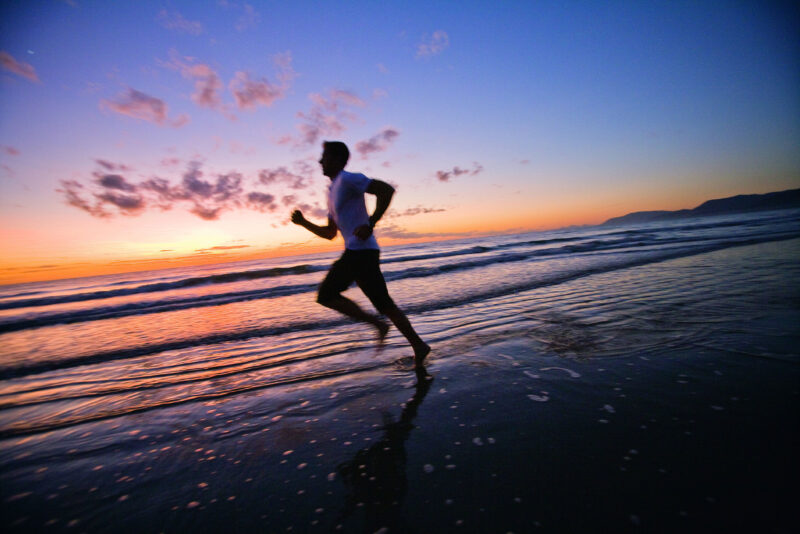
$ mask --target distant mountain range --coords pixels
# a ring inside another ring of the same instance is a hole
[[[685,209],[674,211],[647,211],[635,212],[619,217],[612,218],[603,223],[603,225],[625,225],[684,218],[704,217],[708,216],[749,212],[796,208],[800,208],[800,188],[764,194],[741,195],[720,199],[709,200],[693,209]]]

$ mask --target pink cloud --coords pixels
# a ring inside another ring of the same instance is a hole
[[[33,66],[24,62],[18,61],[8,53],[4,51],[0,51],[0,66],[4,69],[33,82],[40,83],[38,76]]]
[[[445,182],[449,181],[453,177],[461,176],[465,174],[474,175],[478,174],[484,170],[483,166],[477,162],[473,162],[473,170],[464,169],[457,166],[453,167],[451,170],[443,171],[436,171],[436,176],[440,181]]]
[[[425,34],[417,48],[417,57],[427,57],[439,54],[440,53],[449,46],[449,36],[444,30],[436,30],[430,37]]]
[[[368,158],[370,154],[386,151],[400,133],[395,129],[390,127],[386,127],[377,134],[367,140],[358,142],[355,147],[356,151],[361,155],[362,159]]]
[[[183,15],[176,11],[169,12],[165,9],[161,9],[156,18],[157,22],[165,28],[195,35],[199,35],[203,33],[204,29],[203,24],[197,21],[191,21],[183,17]]]
[[[249,73],[238,70],[228,86],[229,90],[233,93],[238,109],[254,109],[260,106],[270,107],[275,101],[284,97],[291,85],[292,80],[297,76],[292,67],[292,55],[288,52],[274,56],[273,60],[278,69],[277,76],[278,83],[273,83],[264,78],[254,80]]]
[[[162,100],[131,88],[128,88],[127,92],[122,95],[118,96],[116,100],[102,100],[100,105],[113,111],[120,114],[162,125],[167,125],[175,127],[180,127],[184,125],[189,121],[189,117],[183,114],[176,118],[172,119],[168,118],[168,108],[165,102]]]
[[[195,59],[190,57],[181,57],[174,49],[170,51],[171,60],[167,62],[159,62],[161,65],[171,69],[179,70],[183,77],[195,81],[195,90],[191,97],[193,101],[199,106],[222,111],[224,107],[221,96],[221,92],[223,88],[223,84],[216,71],[208,65],[200,63],[195,63]]]
[[[0,147],[4,153],[10,156],[16,156],[20,154],[20,151],[14,147],[10,146],[8,146],[2,145],[4,146],[0,146]]]

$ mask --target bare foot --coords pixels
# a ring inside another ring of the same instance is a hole
[[[427,357],[431,350],[430,346],[424,343],[415,347],[414,346],[415,357],[414,355],[415,367],[418,368],[423,367],[425,358]]]
[[[390,329],[390,325],[386,323],[382,322],[375,325],[378,330],[378,339],[379,345],[383,345],[385,343],[385,339]]]

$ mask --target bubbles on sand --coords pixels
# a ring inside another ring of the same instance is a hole
[[[423,467],[423,471],[426,473],[432,473],[434,470],[434,466],[430,464],[425,464]]]
[[[603,406],[603,410],[607,412],[612,414],[616,413],[616,411],[614,407],[608,404],[606,404]]]
[[[549,401],[550,397],[545,393],[547,392],[541,391],[542,395],[528,394],[528,398],[534,401],[539,402],[545,402]]]
[[[565,372],[572,378],[580,378],[581,374],[570,369],[565,368],[561,367],[544,367],[546,368],[541,368],[540,371],[560,370],[561,371]]]

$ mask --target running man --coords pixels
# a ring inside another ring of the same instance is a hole
[[[431,349],[418,335],[402,310],[398,308],[389,295],[379,264],[379,247],[372,230],[387,210],[395,189],[383,181],[367,178],[364,174],[351,173],[344,170],[349,158],[349,150],[343,142],[326,140],[323,144],[323,153],[320,162],[323,174],[331,180],[328,193],[328,222],[326,226],[319,226],[306,220],[301,211],[295,210],[291,216],[292,222],[301,226],[320,237],[331,240],[341,231],[345,244],[345,251],[333,265],[319,288],[317,302],[361,322],[369,323],[377,329],[379,341],[383,343],[390,326],[380,318],[364,311],[354,302],[340,294],[355,281],[377,310],[389,318],[406,338],[414,351],[415,366],[420,369]],[[372,215],[368,216],[364,196],[364,192],[376,195],[376,208]]]

